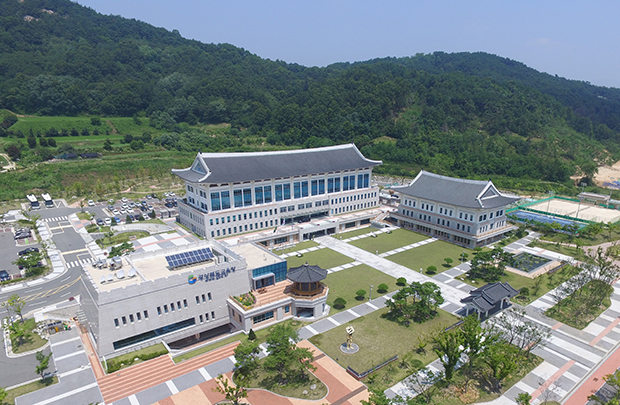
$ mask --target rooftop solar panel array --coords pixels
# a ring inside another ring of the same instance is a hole
[[[175,268],[194,264],[210,260],[214,258],[214,256],[210,248],[203,248],[197,250],[171,255],[165,257],[170,268]]]

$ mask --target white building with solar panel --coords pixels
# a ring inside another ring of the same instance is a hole
[[[317,319],[328,314],[329,308],[326,304],[328,288],[319,282],[315,295],[297,294],[291,290],[292,284],[286,280],[287,265],[285,260],[258,245],[249,243],[228,247],[213,240],[161,250],[131,254],[102,266],[100,262],[83,266],[79,321],[87,330],[95,348],[100,356],[114,356],[164,341],[172,348],[180,349],[199,342],[240,330],[258,329],[295,316],[300,316]],[[252,291],[258,296],[252,305],[244,306],[236,298]]]
[[[217,238],[253,232],[267,231],[253,240],[270,247],[277,245],[297,242],[314,236],[337,233],[345,229],[367,224],[379,213],[367,211],[379,206],[379,189],[371,184],[372,168],[383,163],[365,158],[353,144],[321,148],[270,152],[234,153],[198,153],[191,168],[171,171],[185,182],[186,196],[179,204],[179,221],[197,234],[207,238]],[[299,225],[313,220],[312,226]]]
[[[400,204],[397,212],[390,214],[400,226],[469,248],[487,245],[503,238],[504,234],[516,228],[507,223],[505,210],[508,205],[518,201],[520,197],[502,193],[489,181],[470,180],[454,178],[439,175],[422,170],[409,185],[393,188],[400,196]]]

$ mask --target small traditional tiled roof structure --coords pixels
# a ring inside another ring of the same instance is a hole
[[[312,295],[321,291],[323,286],[321,281],[327,277],[327,271],[315,265],[310,265],[307,263],[303,265],[295,268],[290,268],[287,274],[287,279],[294,283],[293,290],[296,293],[302,295]]]
[[[479,320],[481,316],[485,318],[489,316],[489,313],[500,311],[506,307],[504,304],[508,304],[510,299],[515,296],[520,292],[516,290],[508,283],[497,282],[493,283],[490,283],[470,292],[470,296],[469,296],[460,300],[466,305],[466,317],[470,312],[471,309],[478,314]]]

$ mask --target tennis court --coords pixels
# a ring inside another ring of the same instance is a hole
[[[557,223],[562,226],[568,226],[572,224],[576,224],[580,228],[586,226],[586,224],[561,218],[555,218],[551,216],[544,215],[531,212],[527,211],[517,210],[513,212],[510,212],[508,215],[514,216],[521,220],[528,220],[535,221],[541,223],[546,223],[550,224],[553,223]]]
[[[528,208],[546,212],[550,214],[564,215],[579,219],[597,222],[602,222],[606,223],[611,222],[617,222],[620,218],[620,210],[610,209],[588,203],[571,201],[554,198],[529,206]]]

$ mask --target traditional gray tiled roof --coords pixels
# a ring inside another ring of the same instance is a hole
[[[471,291],[469,296],[462,299],[461,303],[467,303],[471,302],[473,304],[480,310],[484,312],[489,310],[506,298],[511,298],[517,295],[518,291],[513,288],[509,283],[496,282],[494,283],[490,283],[475,290]]]
[[[301,283],[319,282],[327,277],[327,270],[325,270],[316,265],[309,265],[306,262],[304,265],[294,268],[289,269],[287,275],[287,279],[294,282]]]
[[[173,169],[172,172],[184,180],[191,182],[199,182],[215,184],[243,182],[279,178],[361,169],[382,164],[382,162],[367,159],[362,155],[354,144],[346,144],[337,146],[309,149],[267,152],[233,153],[199,153],[192,167],[179,170]]]
[[[468,208],[480,209],[501,207],[519,200],[519,197],[506,195],[499,192],[495,187],[491,181],[485,181],[461,179],[439,175],[422,170],[408,186],[394,187],[394,190],[402,194],[409,196],[442,203]]]

